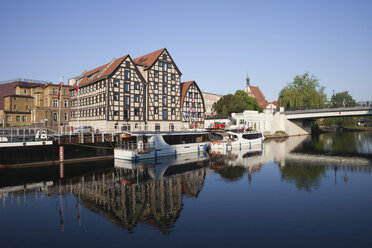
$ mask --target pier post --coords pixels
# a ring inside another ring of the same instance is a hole
[[[94,132],[92,132],[92,143],[95,143],[95,139]]]
[[[112,131],[112,137],[111,142],[114,142],[114,133]]]
[[[59,161],[62,162],[64,161],[64,146],[59,146]]]
[[[60,174],[60,178],[64,178],[64,164],[62,163],[60,163],[59,174]]]

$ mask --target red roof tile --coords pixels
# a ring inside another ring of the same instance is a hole
[[[262,107],[264,107],[265,106],[267,102],[264,96],[259,88],[260,87],[250,86],[249,86],[252,93],[257,100],[258,104]]]
[[[162,48],[162,49],[156,51],[145,55],[134,59],[134,63],[147,66],[147,67],[151,67],[156,60],[157,60],[160,55],[165,49],[166,48]]]
[[[79,87],[86,85],[93,82],[97,81],[106,77],[113,73],[116,68],[130,55],[126,55],[122,57],[117,59],[113,59],[111,62],[91,70],[83,73],[78,81],[79,83]],[[73,89],[76,87],[76,83],[70,88]],[[89,81],[88,78],[90,76],[93,75],[90,79]]]

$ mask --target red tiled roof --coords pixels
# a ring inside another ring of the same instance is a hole
[[[192,83],[196,81],[187,81],[189,82],[185,82],[181,83],[181,109],[183,106],[183,100],[187,90]]]
[[[160,55],[165,49],[166,48],[162,48],[162,49],[156,51],[145,55],[134,59],[134,63],[147,66],[148,67],[149,67],[157,60]]]
[[[111,62],[91,70],[83,73],[78,81],[79,83],[79,87],[83,86],[87,84],[91,83],[104,78],[110,75],[129,55],[126,55],[122,57],[117,59],[113,59]],[[75,84],[69,89],[74,89],[76,86],[76,82]],[[90,79],[88,82],[88,77],[92,75],[93,74],[94,74]]]
[[[260,87],[250,86],[249,86],[252,93],[257,100],[258,104],[262,107],[264,107],[264,106],[267,102],[264,96],[259,88]]]

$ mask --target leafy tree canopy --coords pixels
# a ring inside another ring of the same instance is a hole
[[[333,95],[331,99],[331,107],[352,107],[356,106],[356,102],[348,92],[349,91],[342,91],[344,92],[340,92]]]
[[[240,113],[244,111],[245,110],[256,110],[262,112],[263,109],[258,104],[257,100],[253,97],[249,97],[247,93],[245,91],[241,90],[237,90],[234,94],[229,94],[222,97],[216,102],[214,103],[212,107],[213,111],[217,113],[218,114],[225,115],[233,113]]]
[[[301,75],[296,75],[292,82],[290,83],[280,91],[280,93],[278,101],[280,106],[289,109],[319,108],[324,107],[327,100],[324,91],[325,88],[320,86],[318,78],[307,72]]]

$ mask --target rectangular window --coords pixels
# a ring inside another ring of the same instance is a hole
[[[124,118],[125,120],[129,120],[129,109],[124,109]]]
[[[171,69],[171,63],[168,63],[167,65],[168,69]]]
[[[158,107],[154,107],[154,114],[158,114]]]
[[[167,94],[167,85],[163,85],[163,94]]]
[[[163,77],[163,82],[166,83],[167,81],[167,74],[164,74]]]
[[[186,107],[189,107],[189,102],[186,102]]]
[[[135,102],[139,102],[139,95],[134,95],[134,100]]]
[[[154,95],[154,101],[156,101],[157,103],[158,99],[158,95]]]
[[[171,85],[171,91],[175,91],[175,85]]]
[[[165,63],[163,63],[163,71],[166,71],[167,69],[167,64]]]
[[[194,98],[197,99],[198,97],[198,93],[194,93]]]
[[[58,107],[58,100],[54,99],[53,102],[53,107]]]
[[[130,71],[129,70],[125,70],[125,79],[130,79]]]
[[[159,68],[160,66],[161,68],[163,64],[160,60],[158,63]]]
[[[135,83],[134,86],[135,90],[139,90],[140,88],[139,83]]]
[[[25,122],[27,121],[27,116],[22,116],[22,121]]]
[[[130,84],[129,83],[125,83],[124,86],[124,90],[125,92],[129,92],[130,90]]]
[[[192,94],[193,93],[189,92],[189,98],[192,98]]]
[[[20,116],[16,116],[16,121],[19,122],[20,122]]]
[[[171,80],[175,80],[175,74],[171,74]]]
[[[17,104],[16,106],[15,104],[13,109],[16,110],[17,108]]]
[[[53,94],[57,94],[58,93],[58,89],[57,88],[53,88]]]
[[[119,81],[118,80],[114,80],[114,84],[113,82],[114,86],[114,87],[118,87],[119,85]]]
[[[119,94],[118,93],[114,93],[113,97],[114,95],[114,100],[117,101],[119,100]]]
[[[129,100],[130,100],[129,96],[124,96],[124,103],[125,105],[129,105]]]
[[[167,120],[168,118],[168,114],[166,109],[163,109],[162,115],[163,119],[163,120]]]
[[[7,116],[7,122],[11,122],[12,120],[12,116]]]
[[[139,110],[140,109],[136,108],[134,110],[134,116],[139,116]]]
[[[159,72],[157,71],[154,72],[154,77],[157,78],[159,77]]]
[[[163,98],[163,106],[166,106],[167,104],[167,98],[165,95]]]
[[[155,82],[154,85],[154,89],[158,89],[158,83]]]
[[[119,111],[114,111],[114,116],[118,116],[119,115]]]
[[[175,115],[175,108],[172,108],[171,110],[171,114],[174,115]]]
[[[175,96],[171,96],[171,102],[174,103],[175,103]]]
[[[126,67],[130,67],[130,61],[126,61]]]

